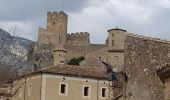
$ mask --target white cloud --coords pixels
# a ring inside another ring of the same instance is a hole
[[[164,8],[170,8],[170,0],[155,0],[157,5],[158,5]]]
[[[120,27],[123,27],[127,25],[121,25],[124,24],[129,24],[133,23],[138,24],[144,23],[151,19],[152,15],[153,14],[152,9],[148,9],[140,4],[140,2],[129,2],[129,0],[109,0],[105,1],[99,0],[92,0],[88,2],[89,4],[89,6],[85,8],[79,13],[69,13],[69,18],[70,16],[69,22],[70,20],[69,26],[69,30],[73,32],[76,31],[87,31],[91,32],[92,42],[103,43],[104,43],[105,40],[107,36],[107,32],[106,31],[110,28],[115,28],[115,26],[120,25]],[[124,21],[124,23],[121,22]],[[131,0],[134,1],[136,0]]]
[[[18,21],[0,21],[0,27],[8,32],[12,35],[23,37],[33,40],[33,38],[34,38],[32,33],[32,29],[34,29],[35,25],[36,24],[31,21],[24,22]]]
[[[85,0],[75,0],[69,1],[65,0],[65,8],[69,15],[69,32],[75,32],[86,31],[91,33],[91,39],[93,43],[104,43],[107,36],[107,30],[111,28],[115,28],[117,25],[119,28],[123,28],[130,32],[138,33],[149,36],[165,38],[170,37],[169,33],[170,19],[169,21],[170,13],[170,0]],[[6,8],[0,15],[1,23],[3,23],[7,30],[12,27],[17,26],[17,33],[19,33],[19,36],[23,36],[30,39],[34,40],[35,36],[35,33],[37,33],[38,26],[45,26],[46,20],[46,11],[53,9],[57,9],[56,5],[59,5],[53,1],[39,0],[35,2],[35,0],[29,1],[28,5],[34,4],[34,6],[27,6],[27,9],[23,8],[23,11],[21,6],[16,7],[18,3],[14,0],[15,5],[7,6],[5,5],[10,3],[0,3],[1,7]],[[15,13],[8,14],[9,10],[15,9],[17,11],[10,11]],[[15,12],[23,12],[20,14]],[[146,34],[150,32],[152,34]],[[27,5],[26,1],[24,4]],[[6,0],[3,2],[7,2]]]

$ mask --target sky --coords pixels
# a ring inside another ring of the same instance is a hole
[[[88,32],[91,34],[90,37],[92,43],[104,43],[108,35],[107,30],[111,29],[116,27],[121,28],[133,33],[142,35],[147,36],[161,38],[170,40],[170,0],[63,0],[63,11],[68,14],[69,18],[68,23],[68,33],[77,32]],[[1,0],[0,7],[0,28],[4,29],[12,34],[13,34],[15,29],[15,36],[19,36],[36,41],[38,37],[37,38],[38,31],[38,27],[46,27],[46,17],[48,11],[62,11],[62,4],[61,0]]]

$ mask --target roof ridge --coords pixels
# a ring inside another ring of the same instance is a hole
[[[138,38],[151,40],[165,43],[170,43],[170,40],[165,39],[156,37],[146,36],[138,34],[127,32],[126,33],[127,36],[137,37]]]

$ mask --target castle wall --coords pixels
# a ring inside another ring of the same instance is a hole
[[[107,59],[108,47],[103,47],[105,48],[98,49],[92,52],[86,54],[85,57],[86,58],[88,59],[89,58],[97,59],[101,61],[107,62]]]
[[[79,32],[75,33],[67,34],[67,45],[74,46],[86,46],[90,45],[90,36],[88,32]]]
[[[58,40],[59,40],[59,38],[60,34],[53,33],[49,31],[46,29],[39,27],[39,31],[38,42],[39,45],[44,44],[48,44],[59,45],[60,44]]]
[[[68,51],[67,56],[67,60],[71,60],[70,59],[75,57],[75,58],[83,56],[84,58],[85,56],[85,55],[91,52],[105,47],[105,45],[89,44],[91,45],[85,46],[68,46],[68,45],[65,47]]]
[[[48,31],[56,33],[67,33],[67,26],[68,16],[63,12],[48,12],[47,15],[47,26],[46,26]]]
[[[170,45],[168,41],[161,40],[132,35],[126,35],[125,42],[125,63],[124,70],[127,74],[128,78],[128,80],[125,87],[126,94],[125,95],[126,100],[163,100],[163,85],[156,73],[156,71],[157,67],[162,65],[169,61],[170,60],[169,56],[168,58],[170,47]]]

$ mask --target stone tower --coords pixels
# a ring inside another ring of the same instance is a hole
[[[113,70],[117,72],[123,71],[124,63],[124,46],[125,34],[126,30],[116,28],[114,29],[108,30],[108,35],[109,33],[108,38],[108,59],[109,65],[110,63],[113,67]]]
[[[60,65],[64,65],[66,62],[66,58],[67,50],[61,45],[59,46],[56,47],[58,48],[55,48],[53,52],[54,54],[54,66]]]
[[[50,37],[55,39],[52,39],[52,44],[59,45],[65,45],[66,43],[67,26],[68,16],[63,12],[55,12],[51,13],[53,12],[48,12],[47,15],[47,31],[51,33],[52,35],[52,37]]]

